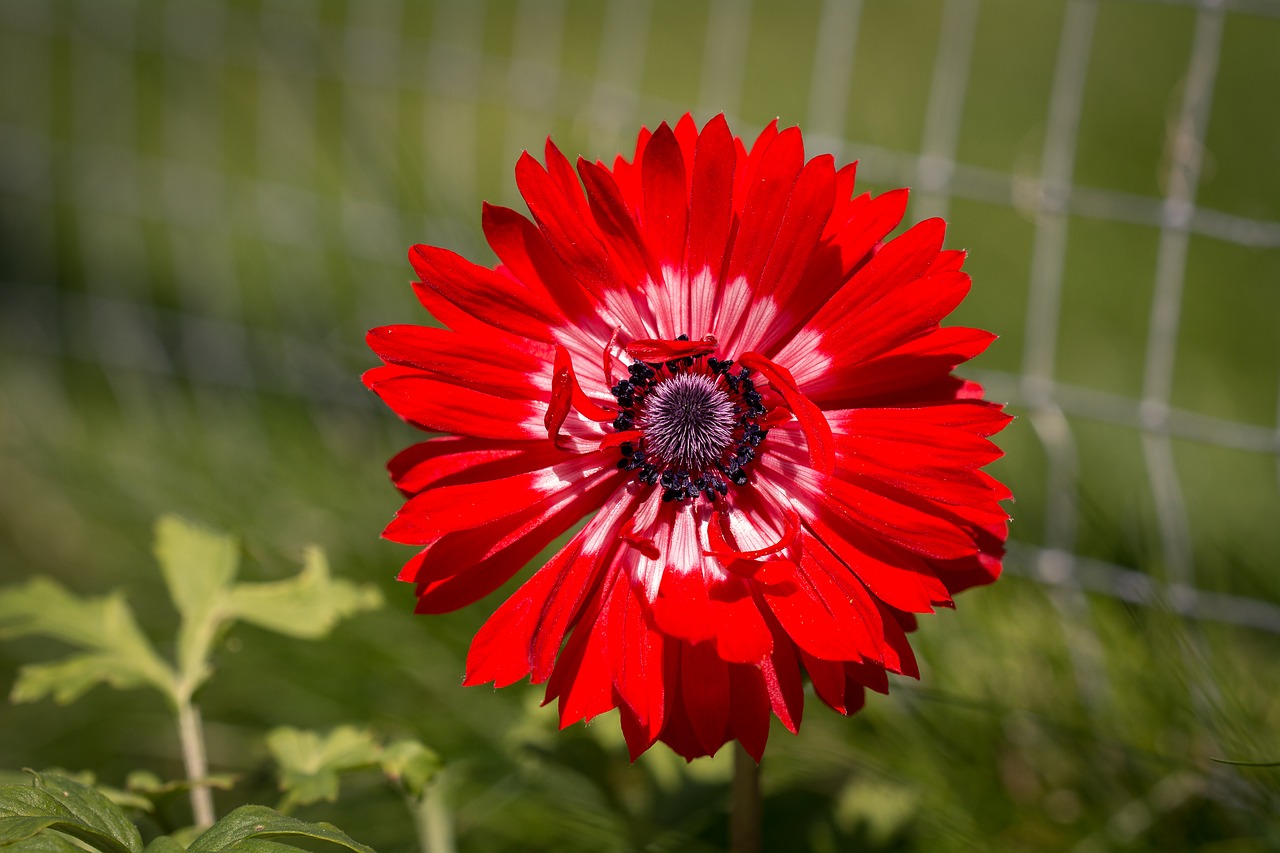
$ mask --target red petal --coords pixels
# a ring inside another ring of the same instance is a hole
[[[559,431],[565,422],[572,407],[572,386],[577,384],[570,367],[557,365],[553,373],[550,399],[544,419],[544,424],[548,436],[557,447],[561,446],[559,440]]]
[[[627,269],[630,282],[637,285],[647,278],[659,279],[660,272],[650,255],[647,247],[612,175],[601,166],[579,159],[578,168],[585,184],[593,218],[608,243],[611,257]]]
[[[714,638],[716,628],[711,615],[711,606],[706,583],[700,573],[684,573],[670,570],[663,573],[658,597],[653,603],[655,619],[659,627],[669,635],[693,642],[702,642]]]
[[[696,357],[716,352],[716,340],[691,340],[687,341],[651,339],[637,339],[625,346],[626,352],[638,361],[654,363],[674,360],[685,357]]]
[[[848,318],[854,316],[892,291],[922,276],[937,256],[944,236],[945,224],[941,219],[930,219],[922,222],[890,241],[831,298],[824,304],[804,327],[824,336]],[[777,358],[789,362],[803,353],[790,351],[792,346],[812,347],[812,340],[809,336],[799,335],[794,344],[783,348]],[[832,352],[840,352],[843,342],[836,341],[824,349]]]
[[[725,279],[730,282],[742,276],[749,283],[759,282],[769,256],[778,238],[790,195],[804,163],[803,143],[798,128],[788,128],[764,148],[752,173],[743,209],[738,221],[738,231],[734,238],[732,251]],[[752,159],[756,160],[756,152],[753,148]]]
[[[624,524],[618,535],[619,539],[640,551],[643,555],[652,560],[658,560],[661,556],[661,551],[651,538],[638,535],[633,530],[634,518],[629,518]]]
[[[613,681],[619,695],[645,730],[650,743],[658,736],[665,720],[665,687],[664,636],[653,623],[647,603],[641,600],[642,593],[626,578],[621,578],[615,585],[610,604],[610,628],[609,647],[614,672]]]
[[[889,671],[915,678],[920,676],[918,665],[906,634],[900,623],[888,606],[872,598],[880,613],[882,629],[886,642],[883,664]]]
[[[966,257],[966,252],[963,250],[947,250],[941,252],[926,274],[927,275],[933,275],[949,271],[959,271]]]
[[[695,155],[696,146],[699,134],[695,121],[690,113],[685,113],[677,122],[674,129],[674,134],[678,142],[685,164],[685,174],[691,173]]]
[[[756,370],[762,374],[780,394],[799,422],[807,440],[811,464],[819,473],[830,474],[834,468],[834,447],[831,429],[821,409],[798,389],[794,379],[788,370],[758,353],[750,352],[740,355],[739,364]]]
[[[576,479],[587,476],[580,461],[576,459],[547,469],[523,473],[501,479],[432,488],[410,499],[387,527],[383,534],[389,539],[407,544],[429,544],[452,532],[474,528],[526,509],[570,486],[569,478]]]
[[[617,487],[618,478],[611,473],[584,491],[540,504],[532,509],[481,527],[447,536],[427,549],[420,563],[419,585],[417,613],[445,613],[469,604],[490,593],[530,562],[536,555],[588,513],[599,508],[609,493]]]
[[[910,406],[965,399],[966,383],[950,375],[952,368],[984,351],[997,336],[988,332],[961,327],[942,327],[912,340],[888,353],[838,372],[828,372],[818,379],[806,382],[806,391],[815,399],[832,408],[887,406]],[[982,394],[979,386],[977,396]]]
[[[793,510],[788,509],[785,518],[786,527],[778,542],[763,548],[747,551],[740,551],[730,544],[724,534],[723,525],[723,517],[719,511],[712,511],[708,528],[708,537],[711,549],[702,551],[707,556],[714,556],[724,561],[751,560],[781,552],[791,545],[800,529],[800,516]]]
[[[869,644],[861,635],[866,630],[859,624],[860,618],[853,611],[851,622],[841,619],[852,612],[849,604],[824,595],[815,584],[813,576],[823,579],[812,567],[812,557],[805,554],[803,568],[797,567],[788,582],[761,586],[761,595],[788,635],[801,648],[818,657],[835,660],[859,659]]]
[[[528,375],[544,373],[549,353],[542,345],[513,346],[490,340],[480,340],[444,329],[411,325],[377,327],[367,333],[366,340],[371,349],[387,363],[416,367],[452,383],[496,395],[527,399],[538,393]]]
[[[639,430],[625,430],[618,432],[609,432],[601,439],[598,450],[603,451],[619,447],[621,444],[629,442],[637,442],[644,434]]]
[[[796,287],[829,218],[834,198],[835,170],[832,155],[821,155],[806,164],[794,186],[778,236],[762,274],[757,292],[770,295],[780,304],[785,304]]]
[[[410,250],[410,261],[423,282],[451,302],[478,319],[520,336],[548,342],[552,340],[550,329],[563,323],[564,317],[555,306],[503,275],[475,264],[448,250],[417,244]]]
[[[804,692],[795,647],[776,620],[770,619],[775,637],[773,653],[760,663],[760,669],[765,681],[771,707],[774,713],[788,730],[797,733],[803,717]]]
[[[666,650],[666,678],[668,702],[666,718],[660,739],[674,751],[688,761],[708,754],[699,742],[694,732],[686,709],[682,686],[681,668],[682,658],[680,643],[668,643]]]
[[[433,379],[423,371],[397,366],[384,366],[366,371],[362,378],[365,384],[401,417],[425,430],[460,434],[493,439],[525,440],[543,438],[542,430],[535,426],[541,419],[543,410],[528,401],[497,397]]]
[[[873,198],[866,196],[861,204],[856,203],[856,211],[834,240],[841,254],[841,268],[848,275],[861,262],[865,260],[875,246],[881,242],[902,220],[908,201],[909,191],[905,189],[895,189]]]
[[[607,650],[607,631],[601,617],[603,601],[612,591],[610,584],[618,582],[616,576],[605,581],[606,587],[594,601],[591,608],[570,636],[547,684],[546,701],[557,698],[561,729],[576,722],[588,720],[615,707],[616,703]]]
[[[548,301],[558,305],[567,317],[593,334],[598,334],[603,328],[599,316],[599,301],[570,274],[536,225],[521,214],[508,208],[484,203],[482,215],[482,226],[487,240],[497,256],[514,276]]]
[[[731,693],[729,724],[731,736],[737,739],[746,751],[757,763],[761,761],[769,733],[769,697],[764,678],[756,667],[732,664],[729,668]]]
[[[535,646],[551,643],[558,652],[567,626],[576,614],[596,574],[597,559],[581,556],[580,549],[584,535],[580,533],[497,609],[476,634],[468,653],[465,686],[493,682],[498,687],[507,686],[538,670],[533,683],[545,680],[550,669],[549,663],[535,654]]]
[[[564,199],[572,204],[580,220],[584,222],[591,222],[590,210],[583,193],[582,187],[571,163],[549,137],[544,145],[544,156],[548,174],[558,187]]]
[[[714,754],[725,741],[729,716],[730,686],[728,665],[716,655],[714,645],[705,642],[696,644],[682,643],[682,655],[681,686],[686,709],[694,734],[706,754]]]
[[[432,485],[453,485],[499,479],[543,468],[565,460],[566,454],[542,443],[525,442],[506,444],[465,436],[444,436],[414,444],[394,456],[387,465],[393,484],[408,496],[416,495]]]
[[[721,582],[713,586],[709,592],[711,610],[716,628],[715,645],[718,656],[731,663],[758,663],[773,651],[774,642],[772,634],[761,613],[757,603],[743,583]]]
[[[868,588],[874,595],[898,609],[911,612],[933,612],[933,605],[951,605],[951,600],[947,588],[931,570],[927,562],[911,552],[898,548],[885,548],[874,535],[858,535],[856,528],[843,535],[821,519],[810,519],[810,524],[817,535],[850,569]]]
[[[633,763],[646,751],[652,746],[656,739],[623,701],[618,706],[621,729],[627,746],[630,759]]]
[[[914,552],[937,559],[954,559],[974,553],[978,548],[970,535],[952,520],[918,505],[921,501],[910,494],[865,480],[860,484],[832,477],[827,483],[828,506],[842,517]]]
[[[802,650],[801,655],[815,691],[819,698],[829,706],[841,714],[849,714],[845,698],[846,677],[843,662],[835,660],[826,660],[814,657]]]
[[[834,354],[836,365],[854,364],[888,351],[922,334],[937,328],[940,322],[958,306],[970,290],[970,279],[965,273],[950,272],[905,283],[890,294],[832,327],[829,334],[842,341],[844,345]]]
[[[544,236],[566,268],[587,290],[598,298],[602,298],[606,291],[619,287],[621,282],[597,237],[583,220],[572,202],[564,195],[542,167],[527,152],[521,156],[516,169],[517,185]]]
[[[725,251],[731,228],[733,197],[732,193],[736,158],[734,139],[722,115],[718,115],[706,124],[698,138],[694,161],[690,201],[690,214],[685,267],[690,278],[709,270],[712,285],[694,290],[691,296],[691,335],[700,335],[710,330],[715,300],[715,282],[719,282],[725,261]]]
[[[749,187],[753,184],[756,173],[766,152],[779,135],[777,118],[775,118],[761,132],[753,143],[749,153],[745,151],[742,141],[735,137],[734,141],[739,153],[733,191],[735,213],[741,215],[747,200]]]
[[[648,245],[654,249],[658,261],[662,266],[679,267],[684,256],[689,203],[684,160],[677,141],[668,124],[664,123],[655,131],[644,152],[641,175],[644,205],[642,211],[642,218]]]

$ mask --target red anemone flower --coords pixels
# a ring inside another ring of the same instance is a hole
[[[737,739],[757,761],[764,751],[771,711],[793,733],[800,726],[805,671],[822,701],[845,715],[863,706],[865,688],[887,693],[889,672],[919,677],[907,636],[918,614],[952,604],[953,593],[997,578],[1006,534],[1005,487],[979,469],[1001,455],[989,440],[1010,418],[951,369],[985,349],[995,336],[981,330],[938,326],[970,289],[961,251],[942,249],[944,221],[932,218],[887,241],[905,211],[906,190],[853,196],[855,164],[837,169],[830,154],[805,160],[800,131],[768,126],[748,151],[719,115],[699,130],[688,114],[674,126],[641,131],[633,161],[572,163],[548,140],[544,166],[525,152],[515,178],[533,217],[485,204],[482,228],[500,263],[492,270],[439,247],[412,247],[417,296],[444,328],[401,325],[373,329],[367,341],[384,363],[363,379],[400,417],[427,431],[453,433],[411,446],[388,463],[394,484],[409,498],[383,535],[421,549],[399,576],[417,585],[418,613],[450,612],[491,593],[587,516],[587,522],[490,617],[470,646],[464,683],[547,682],[546,701],[557,699],[562,727],[616,708],[633,759],[660,739],[689,760]]]

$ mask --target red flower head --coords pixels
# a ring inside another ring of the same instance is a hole
[[[736,739],[758,760],[765,746],[771,711],[793,732],[801,724],[803,671],[823,701],[845,715],[863,706],[865,688],[886,692],[889,672],[919,677],[905,631],[959,590],[996,579],[1006,537],[1005,488],[980,469],[1001,454],[988,439],[1010,419],[977,386],[950,373],[994,340],[987,331],[938,325],[970,288],[961,251],[942,250],[944,221],[929,219],[886,242],[905,211],[906,190],[853,197],[854,164],[837,170],[830,154],[805,161],[800,131],[768,126],[748,151],[719,116],[698,130],[690,115],[640,134],[634,160],[572,165],[548,140],[545,167],[525,153],[515,176],[533,217],[486,204],[482,227],[501,264],[489,270],[442,248],[417,245],[410,252],[421,303],[448,329],[403,325],[373,329],[367,341],[384,362],[363,379],[400,417],[425,430],[454,434],[413,445],[390,461],[392,480],[409,499],[383,535],[421,549],[399,576],[417,585],[418,613],[450,612],[493,592],[581,519],[591,518],[489,618],[471,645],[465,683],[545,682],[564,726],[616,708],[633,758],[659,740],[690,760]]]

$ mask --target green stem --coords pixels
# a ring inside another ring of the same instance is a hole
[[[421,853],[456,853],[452,822],[445,798],[443,774],[439,774],[426,788],[422,796],[413,801],[413,814]]]
[[[762,825],[762,812],[760,788],[760,766],[736,740],[734,746],[734,773],[732,783],[732,809],[730,819],[730,853],[762,853],[761,829]]]
[[[189,792],[195,826],[203,828],[213,826],[215,816],[211,789],[202,782],[208,774],[202,721],[199,708],[191,702],[189,696],[176,696],[179,735],[185,772],[188,781],[192,783]]]

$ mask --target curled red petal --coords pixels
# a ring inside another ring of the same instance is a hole
[[[548,436],[553,442],[558,440],[559,432],[569,414],[572,404],[572,393],[570,387],[573,382],[573,378],[570,369],[557,368],[553,374],[552,382],[551,397],[544,421]]]
[[[661,552],[652,539],[635,533],[633,529],[635,519],[628,519],[619,532],[619,539],[635,548],[648,558],[655,561],[661,556]]]
[[[637,339],[625,346],[626,352],[640,362],[663,362],[688,357],[707,355],[715,352],[716,344],[714,339],[694,341],[666,340],[656,339]]]
[[[599,450],[603,451],[618,447],[624,443],[631,442],[636,442],[642,437],[643,433],[639,430],[628,430],[608,433],[601,441],[599,445]]]
[[[556,344],[555,349],[554,370],[558,378],[562,372],[568,374],[568,389],[571,395],[571,400],[573,408],[586,418],[599,422],[606,422],[614,419],[616,412],[598,405],[582,390],[577,380],[568,351],[563,346]]]
[[[602,356],[602,363],[605,380],[607,386],[612,387],[614,384],[613,364],[614,360],[613,352],[621,332],[621,327],[614,327],[608,341],[603,349]]]
[[[784,531],[777,542],[763,548],[746,551],[739,550],[729,543],[723,532],[723,515],[718,511],[713,511],[708,528],[709,549],[704,549],[704,555],[729,560],[753,560],[781,552],[793,543],[800,529],[800,517],[795,511],[789,509],[786,514]]]
[[[800,391],[790,371],[759,353],[749,352],[739,356],[739,364],[759,372],[774,386],[799,422],[808,442],[810,460],[816,470],[825,474],[833,473],[835,459],[833,435],[829,424],[822,410]]]

